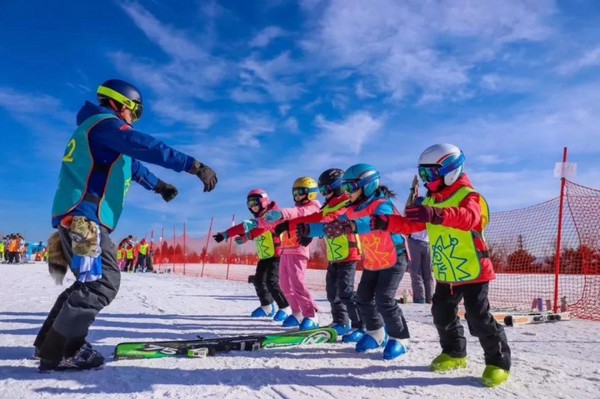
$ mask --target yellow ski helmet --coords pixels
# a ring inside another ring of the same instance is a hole
[[[318,184],[313,178],[304,176],[305,177],[300,177],[295,180],[292,188],[293,194],[307,195],[308,200],[316,200],[318,195]]]

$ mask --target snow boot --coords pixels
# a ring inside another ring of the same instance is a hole
[[[444,372],[448,371],[462,368],[466,368],[467,360],[466,356],[459,358],[452,357],[445,353],[442,353],[433,360],[430,366],[430,369],[435,372]]]
[[[283,321],[282,326],[285,327],[299,327],[300,325],[300,323],[298,318],[296,315],[292,314],[293,315],[290,315]],[[298,316],[301,317],[301,315]]]
[[[257,308],[251,313],[251,317],[254,318],[272,318],[275,314],[275,309],[273,304],[269,304],[271,305],[261,306]]]
[[[507,380],[509,376],[509,371],[493,365],[487,365],[484,371],[482,378],[482,382],[484,386],[489,387],[495,387],[501,384]]]
[[[39,371],[43,373],[55,371],[78,370],[78,371],[82,370],[99,369],[104,365],[105,360],[102,354],[95,350],[90,344],[86,342],[73,356],[67,357],[61,360],[58,364],[54,362],[49,362],[42,359],[40,361]]]
[[[360,341],[366,333],[364,329],[360,328],[359,329],[355,329],[342,336],[342,342],[347,343],[356,343]]]
[[[350,325],[344,324],[335,323],[331,325],[330,328],[332,328],[336,331],[338,336],[342,336],[350,331],[351,329]]]
[[[374,349],[385,347],[388,341],[388,336],[384,329],[382,328],[377,330],[367,331],[365,335],[358,341],[355,348],[356,352],[361,353]]]
[[[383,354],[383,360],[392,360],[404,355],[408,352],[408,345],[409,339],[402,339],[390,338],[385,346]]]
[[[309,318],[304,318],[300,324],[299,329],[300,331],[311,330],[318,328],[319,328],[319,323],[317,318],[315,317],[307,317]]]
[[[285,310],[289,310],[289,307],[287,307],[283,309],[280,309],[276,312],[274,317],[273,318],[274,321],[279,322],[283,322],[288,316],[289,315],[287,311]]]

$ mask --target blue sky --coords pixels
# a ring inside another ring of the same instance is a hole
[[[529,206],[559,195],[559,182],[552,173],[565,145],[578,170],[575,182],[600,189],[599,145],[600,107],[600,3],[596,1],[493,0],[451,1],[414,0],[194,1],[102,1],[90,2],[33,0],[0,2],[0,122],[3,132],[0,150],[0,232],[24,232],[30,240],[45,239],[50,232],[50,210],[63,149],[75,126],[75,114],[85,100],[94,100],[97,85],[108,78],[120,78],[136,84],[144,93],[145,115],[135,128],[159,138],[216,169],[220,180],[215,192],[205,194],[197,178],[148,165],[156,175],[179,188],[180,196],[168,205],[156,194],[133,185],[116,236],[127,234],[142,235],[185,222],[191,235],[205,235],[212,215],[219,230],[230,225],[233,212],[238,218],[250,216],[245,206],[246,192],[255,187],[265,188],[282,206],[292,206],[291,185],[296,176],[317,176],[329,167],[346,168],[357,162],[371,163],[381,170],[382,182],[398,192],[402,204],[422,150],[436,142],[451,142],[461,147],[466,155],[466,169],[478,189],[489,201],[492,212]]]

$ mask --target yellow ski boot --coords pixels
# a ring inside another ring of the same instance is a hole
[[[449,354],[442,353],[433,360],[430,366],[430,369],[435,372],[444,372],[453,370],[457,369],[466,368],[467,362],[466,356],[461,358],[455,358],[448,355]]]
[[[487,387],[495,387],[505,382],[508,378],[510,373],[506,370],[496,366],[491,365],[487,365],[484,371],[482,378],[483,385]]]

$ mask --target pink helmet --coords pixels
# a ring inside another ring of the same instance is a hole
[[[268,195],[265,190],[259,189],[253,189],[248,193],[247,198],[248,202],[251,199],[258,199],[258,201],[262,209],[266,209],[270,203],[270,199]],[[250,207],[250,204],[248,204],[248,207]]]

